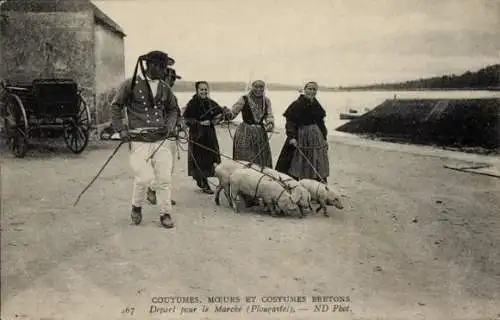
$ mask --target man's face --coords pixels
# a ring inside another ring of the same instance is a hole
[[[164,67],[161,63],[153,62],[149,62],[148,60],[147,65],[147,73],[148,73],[150,78],[154,80],[160,79],[161,78],[163,73]]]

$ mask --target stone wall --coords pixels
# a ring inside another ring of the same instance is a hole
[[[30,12],[13,10],[9,11],[2,10],[2,34],[0,38],[0,46],[2,50],[2,58],[0,70],[0,78],[15,82],[23,82],[28,83],[37,78],[70,78],[76,81],[88,105],[94,107],[94,72],[93,31],[93,14],[91,10],[79,11],[62,11],[50,12],[42,11]]]
[[[18,1],[10,0],[5,2],[1,1],[0,18],[1,29],[0,42],[0,78],[13,82],[31,83],[35,78],[70,78],[76,81],[87,104],[90,108],[94,121],[103,122],[109,117],[106,105],[102,106],[95,99],[103,95],[110,96],[110,91],[124,79],[124,43],[122,30],[88,0],[28,0]]]
[[[114,95],[115,90],[124,79],[125,75],[124,46],[124,42],[122,38],[108,28],[98,23],[95,26],[95,39],[94,48],[96,63],[95,61],[96,83],[96,111],[98,123],[108,122],[110,118],[109,105]]]

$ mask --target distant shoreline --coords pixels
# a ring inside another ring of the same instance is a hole
[[[320,88],[320,91],[325,92],[414,92],[437,91],[484,91],[495,92],[500,91],[500,87],[498,88],[438,88],[406,89],[346,89],[342,89]],[[245,88],[238,89],[230,88],[211,88],[211,92],[241,92],[245,91]],[[292,91],[298,93],[298,89],[294,88],[289,89],[279,88],[273,88],[271,87],[267,90],[276,92],[279,91],[289,92]],[[194,92],[194,88],[174,88],[174,92]]]
[[[416,92],[429,91],[500,91],[500,64],[496,65],[492,65],[474,72],[468,71],[461,75],[448,75],[401,82],[387,83],[380,83],[330,86],[332,85],[327,85],[319,86],[320,91],[330,92],[371,91],[412,91]],[[248,88],[249,83],[238,81],[231,82],[229,81],[210,81],[211,91],[241,92]],[[302,89],[302,85],[296,85],[276,83],[267,83],[267,89],[271,91],[298,91]],[[194,81],[179,81],[176,86],[178,92],[193,91],[194,85]]]
[[[487,87],[485,88],[420,88],[404,89],[400,88],[396,89],[386,88],[380,88],[366,89],[362,88],[344,89],[337,89],[329,90],[327,91],[342,92],[360,91],[375,92],[379,91],[400,92],[414,92],[437,91],[491,91],[495,92],[496,91],[500,91],[500,87]]]

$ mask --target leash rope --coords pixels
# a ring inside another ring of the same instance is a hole
[[[311,167],[315,173],[321,181],[322,183],[326,184],[326,183],[322,176],[321,176],[316,168],[309,159],[303,152],[300,147],[296,146],[296,150],[301,154],[301,156],[305,158],[305,159]]]
[[[249,168],[266,176],[279,183],[284,187],[287,187],[282,181],[269,174],[255,168],[250,165],[255,164],[251,162],[249,162],[249,164],[244,163],[240,160],[235,160],[231,157],[225,154],[219,150],[218,152],[215,150],[188,138],[184,138],[185,142],[179,144],[185,144],[189,142],[202,148],[208,151],[210,151],[214,153],[219,153],[221,157],[223,157],[238,163],[242,165],[244,167]],[[196,162],[194,155],[191,149],[191,156],[193,157],[193,161]],[[179,146],[182,151],[188,151],[186,150]],[[198,164],[197,167],[199,167]]]
[[[286,189],[282,190],[278,197],[275,201],[274,205],[278,206],[277,207],[280,211],[284,211],[279,205],[279,200],[283,194],[286,190],[284,190]]]
[[[256,185],[256,186],[254,194],[254,198],[257,198],[258,190],[260,184],[264,177],[267,177],[263,174],[259,179]]]
[[[220,154],[221,156],[238,163],[246,167],[254,170],[260,173],[264,176],[267,176],[276,181],[285,188],[287,186],[279,179],[277,179],[273,176],[266,173],[261,170],[256,169],[251,166],[252,162],[248,165],[238,160],[234,160],[232,157],[228,156],[221,152],[205,146],[188,138],[188,136],[185,130],[177,130],[176,136],[168,136],[162,140],[160,144],[155,149],[151,155],[146,160],[148,161],[153,158],[156,153],[159,149],[167,140],[176,142],[178,150],[187,151],[180,146],[183,144],[191,143],[211,152]],[[130,149],[131,145],[132,139],[123,139],[115,148],[104,164],[88,185],[80,193],[73,205],[74,207],[78,203],[82,196],[92,185],[97,179],[118,151],[123,144],[128,143]],[[160,133],[161,129],[156,130],[144,129],[138,133],[132,134],[131,137],[138,137],[150,133]],[[194,163],[201,172],[200,168],[191,149],[191,155]],[[212,182],[208,181],[207,177],[203,177],[210,183],[215,186]],[[179,135],[180,131],[184,133],[184,136]],[[178,159],[180,159],[180,155],[178,155]]]

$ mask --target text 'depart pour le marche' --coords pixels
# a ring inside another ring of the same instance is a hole
[[[133,315],[138,313],[142,314],[146,313],[152,315],[166,315],[170,314],[183,315],[199,313],[219,313],[223,314],[236,313],[254,313],[281,314],[304,313],[335,313],[339,312],[343,313],[352,311],[350,305],[351,300],[349,296],[212,296],[208,297],[188,296],[153,296],[150,301],[148,310],[139,310],[133,306],[128,306],[122,310],[122,314],[126,314]]]

